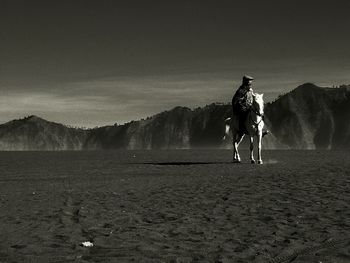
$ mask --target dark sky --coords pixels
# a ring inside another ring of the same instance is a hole
[[[181,1],[120,1],[86,0],[34,1],[0,0],[0,123],[34,113],[50,120],[72,125],[91,127],[142,118],[178,105],[192,107],[203,106],[212,102],[229,102],[243,75],[248,74],[255,77],[254,91],[265,93],[266,100],[271,100],[281,93],[286,92],[305,82],[313,82],[322,86],[329,86],[350,83],[350,0],[318,1],[268,1]]]

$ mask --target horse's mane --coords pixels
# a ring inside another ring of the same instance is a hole
[[[255,93],[253,96],[253,101],[257,102],[259,105],[263,106],[264,104],[263,95],[265,94],[261,94]]]

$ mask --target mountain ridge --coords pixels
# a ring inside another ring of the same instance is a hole
[[[0,150],[89,150],[112,149],[182,149],[208,147],[221,148],[231,148],[230,139],[224,142],[221,140],[224,128],[224,119],[231,115],[231,104],[213,103],[203,107],[192,109],[185,107],[178,106],[170,110],[164,111],[141,120],[133,121],[120,125],[104,126],[91,129],[74,128],[58,123],[49,121],[35,115],[31,115],[24,118],[10,121],[0,125]],[[271,135],[264,138],[263,145],[264,149],[327,149],[350,148],[350,126],[349,122],[350,116],[350,86],[345,85],[335,88],[319,87],[312,83],[306,83],[285,94],[281,95],[274,101],[266,104],[265,111],[267,128],[271,130]]]

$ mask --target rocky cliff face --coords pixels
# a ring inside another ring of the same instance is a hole
[[[192,115],[192,112],[189,108],[177,107],[172,110],[163,112],[143,120],[135,121],[119,126],[108,126],[92,130],[84,146],[85,149],[113,149],[117,148],[134,149],[158,149],[181,148],[190,148],[190,127]]]
[[[0,125],[0,150],[79,150],[84,149],[88,150],[111,149],[166,149],[183,148],[216,147],[227,148],[232,146],[230,140],[223,142],[222,138],[224,130],[224,120],[231,115],[231,105],[212,104],[202,108],[198,108],[194,110],[182,107],[177,107],[169,111],[163,112],[143,120],[130,122],[122,125],[108,126],[87,130],[69,128],[63,125],[46,121],[34,115],[20,120],[16,120]],[[350,148],[350,86],[344,86],[337,88],[321,88],[309,83],[307,83],[280,97],[272,103],[268,103],[265,108],[266,122],[272,133],[264,139],[263,144],[264,148],[273,149],[289,148],[294,149],[320,149]]]
[[[223,135],[224,125],[223,119],[231,109],[230,105],[217,105],[213,104],[203,108],[199,108],[195,110],[191,110],[183,107],[177,107],[169,111],[166,111],[141,121],[134,121],[121,126],[103,127],[92,131],[84,146],[85,149],[111,149],[115,148],[138,149],[169,149],[182,148],[205,147],[219,147],[221,144],[221,139]]]
[[[281,97],[274,102],[266,106],[267,123],[278,142],[290,148],[303,149],[315,149],[350,148],[350,90],[348,86],[343,86],[339,88],[321,88],[309,83],[308,83],[300,86],[291,92]]]

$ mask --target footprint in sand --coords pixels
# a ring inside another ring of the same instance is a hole
[[[66,226],[71,226],[79,223],[79,218],[80,218],[79,214],[80,208],[80,203],[82,202],[74,202],[71,196],[67,196],[66,200],[62,209],[61,222]]]
[[[15,249],[22,249],[26,247],[26,245],[19,244],[15,244],[15,245],[10,246]]]

